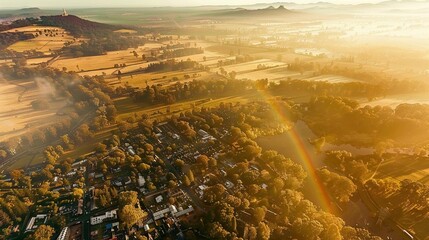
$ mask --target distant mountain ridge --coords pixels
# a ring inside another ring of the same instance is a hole
[[[263,16],[276,17],[296,13],[295,11],[292,11],[286,8],[282,5],[280,5],[280,6],[276,8],[273,6],[269,6],[265,8],[259,9],[252,9],[238,8],[230,10],[228,9],[221,11],[217,11],[214,15],[221,17],[265,17]]]
[[[41,9],[37,7],[32,7],[30,8],[23,8],[17,11],[40,11]]]

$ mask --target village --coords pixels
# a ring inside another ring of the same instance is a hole
[[[224,185],[227,195],[244,186],[237,186],[227,178],[227,170],[235,167],[235,163],[231,161],[216,162],[220,155],[232,150],[233,146],[224,141],[230,134],[226,128],[216,137],[201,129],[195,129],[195,138],[190,139],[181,129],[170,122],[162,122],[153,127],[153,137],[147,137],[142,132],[143,128],[133,129],[128,131],[129,136],[116,142],[116,146],[110,145],[110,149],[99,149],[73,162],[69,171],[63,174],[56,174],[50,184],[50,191],[62,195],[54,202],[55,210],[44,204],[36,205],[25,225],[25,232],[35,231],[39,226],[48,222],[54,217],[64,216],[69,224],[63,228],[57,239],[63,240],[70,239],[126,239],[130,236],[143,235],[150,239],[164,239],[167,235],[174,239],[184,239],[184,231],[195,231],[195,235],[202,234],[195,230],[187,228],[189,221],[197,221],[198,217],[206,211],[208,206],[204,199],[204,192],[208,187],[207,183],[213,184],[214,179]],[[132,225],[128,232],[120,227],[119,212],[119,204],[115,199],[123,193],[136,193],[139,199],[135,207],[147,213]],[[107,169],[103,166],[96,166],[103,160],[113,157],[121,156],[126,161],[132,161],[140,155],[148,154],[151,164],[143,163],[137,166],[138,171],[132,171],[123,163]],[[207,163],[211,167],[206,171],[196,167]],[[98,158],[104,156],[95,163],[90,159]],[[33,182],[34,187],[43,183]],[[253,164],[252,168],[259,170],[257,166]],[[190,131],[194,131],[192,127],[188,126]],[[61,185],[57,183],[70,183]],[[19,229],[18,225],[15,230]]]

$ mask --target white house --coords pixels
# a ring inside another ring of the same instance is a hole
[[[57,240],[65,240],[69,238],[69,229],[70,228],[67,227],[63,228],[58,237]]]
[[[102,223],[104,220],[109,219],[117,219],[117,209],[112,210],[107,212],[105,212],[105,214],[93,217],[92,216],[90,220],[92,226],[93,225],[94,225]]]
[[[37,229],[39,226],[35,224],[36,220],[40,223],[41,222],[46,223],[47,219],[47,215],[45,214],[40,214],[36,215],[36,217],[32,217],[30,220],[29,224],[27,226],[26,231]]]
[[[139,174],[138,177],[138,181],[139,187],[143,187],[146,181],[145,181],[144,177]]]
[[[160,203],[164,200],[163,199],[162,195],[160,195],[155,198],[156,202],[156,203]]]

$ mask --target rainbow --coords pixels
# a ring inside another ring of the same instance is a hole
[[[299,159],[297,159],[302,165],[308,174],[309,182],[314,190],[317,198],[317,203],[323,210],[328,212],[334,214],[338,213],[336,208],[324,186],[316,173],[317,168],[305,144],[303,139],[300,134],[295,128],[292,128],[286,132],[287,135],[290,139],[294,147],[293,151],[294,150]],[[284,124],[288,124],[291,122],[287,116],[280,103],[276,100],[269,100],[273,97],[262,90],[258,92],[261,93],[261,97],[264,98],[265,102],[269,103],[270,107],[277,116]]]

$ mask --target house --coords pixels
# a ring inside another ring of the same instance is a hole
[[[70,232],[68,227],[64,227],[57,238],[57,240],[65,240],[69,238]]]
[[[165,217],[166,214],[170,214],[174,216],[175,217],[179,217],[183,215],[187,214],[193,211],[194,211],[194,209],[191,205],[186,209],[182,210],[184,209],[180,207],[178,212],[175,205],[170,205],[170,206],[154,213],[153,214],[153,218],[155,221]]]
[[[260,171],[260,169],[255,165],[250,165],[250,168],[256,171]]]
[[[229,168],[233,168],[237,165],[229,161],[225,161],[225,163]]]
[[[72,163],[72,167],[74,167],[78,165],[80,165],[88,161],[86,160],[88,159],[86,159]]]
[[[163,199],[162,195],[160,195],[155,198],[156,203],[160,203],[164,200]]]
[[[98,178],[102,178],[104,175],[101,173],[97,174],[96,173],[94,177],[97,179]]]
[[[123,184],[128,185],[132,183],[130,182],[132,182],[130,177],[128,176],[126,179],[125,183]]]
[[[172,138],[178,140],[180,139],[180,136],[179,135],[175,133],[175,134],[172,135]]]
[[[174,205],[170,205],[169,207],[170,211],[172,214],[176,214],[177,212],[176,206]]]
[[[122,187],[123,185],[121,181],[117,180],[113,181],[113,184],[118,187]]]
[[[150,228],[148,224],[145,224],[144,227],[144,229],[146,232],[150,230]]]
[[[93,225],[94,225],[102,223],[104,220],[109,219],[117,219],[117,209],[115,209],[110,211],[105,212],[105,214],[93,217],[91,217],[90,221],[92,226]]]
[[[203,196],[205,188],[206,190],[207,188],[207,186],[205,185],[199,185],[197,189],[197,193],[200,195],[200,198]]]
[[[140,173],[138,176],[138,183],[139,187],[143,187],[144,186],[146,181],[145,180],[143,176],[142,177]]]
[[[210,135],[205,131],[201,129],[199,131],[198,129],[198,133],[201,137],[205,137]]]
[[[225,183],[225,187],[229,189],[233,188],[234,186],[234,185],[231,181],[227,180]]]
[[[132,146],[129,146],[128,149],[127,148],[129,154],[133,156],[136,155],[136,154]]]
[[[193,211],[194,211],[194,210],[193,206],[189,205],[191,206],[188,206],[188,208],[178,212],[174,214],[175,217],[179,217],[183,215],[187,214]]]
[[[163,209],[154,213],[153,214],[153,218],[155,221],[160,219],[164,217],[164,215],[170,212],[170,208],[166,208],[164,209]]]
[[[215,138],[209,134],[205,131],[201,129],[199,131],[198,129],[198,134],[199,134],[203,141],[212,140],[216,140],[216,138]]]
[[[34,217],[31,218],[26,228],[26,231],[29,231],[37,229],[40,225],[42,225],[46,223],[47,219],[48,218],[46,214],[39,214]]]

